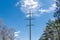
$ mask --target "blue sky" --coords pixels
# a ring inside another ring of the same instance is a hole
[[[0,0],[0,19],[2,19],[4,24],[8,26],[6,27],[13,27],[17,33],[18,31],[19,33],[18,36],[19,34],[18,38],[15,39],[18,40],[16,39],[24,40],[29,40],[29,27],[25,25],[28,25],[28,20],[24,20],[27,18],[25,13],[19,8],[21,7],[16,6],[17,2],[22,1],[20,0]],[[46,24],[48,21],[48,20],[53,18],[53,11],[55,10],[50,9],[48,8],[53,8],[54,9],[55,6],[52,7],[51,5],[55,3],[53,2],[56,0],[46,0],[42,1],[44,0],[39,0],[39,1],[41,4],[42,11],[40,10],[39,14],[37,11],[38,15],[39,16],[34,16],[35,20],[34,20],[31,22],[35,25],[33,26],[32,27],[32,40],[38,40],[43,32],[45,28]],[[41,12],[41,16],[40,14]],[[48,10],[50,11],[47,11]],[[52,11],[51,12],[51,10],[52,10]],[[20,31],[21,32],[19,32],[19,31]]]

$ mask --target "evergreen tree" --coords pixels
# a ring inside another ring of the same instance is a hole
[[[58,34],[59,40],[60,40],[60,0],[57,0],[56,3],[57,8],[56,6],[56,12],[54,13],[55,21],[55,26],[58,32]]]
[[[52,40],[60,40],[60,0],[57,0],[56,3],[56,7],[57,5],[56,10],[54,14],[55,20],[51,21],[49,20],[45,29],[46,29],[45,32],[46,33],[48,34],[48,35],[51,39]],[[56,35],[55,33],[56,31]],[[43,34],[45,35],[47,34],[45,34]],[[57,36],[54,36],[55,35]],[[46,36],[46,37],[47,37],[47,36]]]

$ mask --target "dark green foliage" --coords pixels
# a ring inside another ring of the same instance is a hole
[[[53,20],[48,20],[48,22],[44,31],[46,31],[42,34],[46,36],[42,36],[42,38],[45,37],[45,39],[44,40],[48,40],[49,36],[51,40],[54,40],[54,36],[55,38],[54,33],[56,30],[57,34],[55,35],[57,35],[56,39],[60,40],[60,0],[57,0],[56,2],[56,6],[57,6],[54,14],[53,17],[55,17],[55,20],[51,21]],[[52,36],[53,36],[53,37],[52,38]],[[48,39],[46,39],[46,38],[47,38]]]

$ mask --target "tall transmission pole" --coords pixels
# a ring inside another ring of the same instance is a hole
[[[28,6],[29,10],[26,10],[30,12],[27,13],[28,15],[29,20],[28,18],[29,22],[29,40],[32,40],[32,29],[33,23],[32,25],[32,20],[34,20],[32,17],[34,12],[32,11],[36,10],[37,7],[34,6],[37,5],[38,6],[36,1],[36,4],[34,0],[28,0],[28,1],[30,5],[28,5],[29,7]],[[33,7],[34,7],[34,8],[33,9]]]
[[[29,19],[29,26],[30,36],[30,40],[31,40],[31,33],[32,21],[31,15],[32,15],[30,11],[29,16],[30,14]]]
[[[29,15],[28,22],[29,20],[29,25],[28,23],[29,29],[29,40],[32,40],[31,35],[32,37],[32,25],[33,27],[32,20],[33,20],[32,17],[32,11],[30,9],[29,13],[26,14]]]
[[[31,40],[31,36],[32,32],[31,34],[32,22],[32,13],[30,9],[29,16],[29,38],[30,36],[29,40]]]

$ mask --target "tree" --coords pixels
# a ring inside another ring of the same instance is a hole
[[[48,40],[48,36],[46,32],[44,32],[39,40]]]
[[[60,19],[60,0],[57,0],[56,3],[57,8],[56,6],[56,12],[54,13],[54,17],[58,19]]]
[[[53,27],[54,29],[53,25],[53,21],[49,20],[45,29],[45,30],[48,34],[49,38],[52,40],[54,40],[54,32]]]
[[[55,20],[56,21],[52,20],[54,21],[48,21],[46,28],[46,30],[45,30],[49,35],[51,39],[51,40],[60,40],[60,0],[57,0],[56,3],[56,7],[57,5],[56,10],[54,14]],[[55,39],[53,39],[53,38],[54,38]]]
[[[55,24],[55,21],[49,20],[47,24],[45,30],[43,34],[45,35],[45,38],[48,38],[46,40],[49,40],[50,39],[50,40],[58,40],[58,33],[57,33],[57,30],[54,24]],[[44,37],[44,36],[43,37]]]
[[[50,40],[48,39],[54,40],[53,36],[55,36],[51,34],[53,34],[52,26],[52,22],[49,20],[47,24],[43,34],[41,38],[39,39],[44,40]]]
[[[58,32],[58,34],[59,40],[60,40],[60,0],[57,0],[56,3],[57,7],[56,8],[56,12],[54,13],[55,21],[55,26]]]
[[[1,23],[0,24],[0,39],[3,40],[14,40],[14,29],[12,28],[7,28],[7,26]]]

